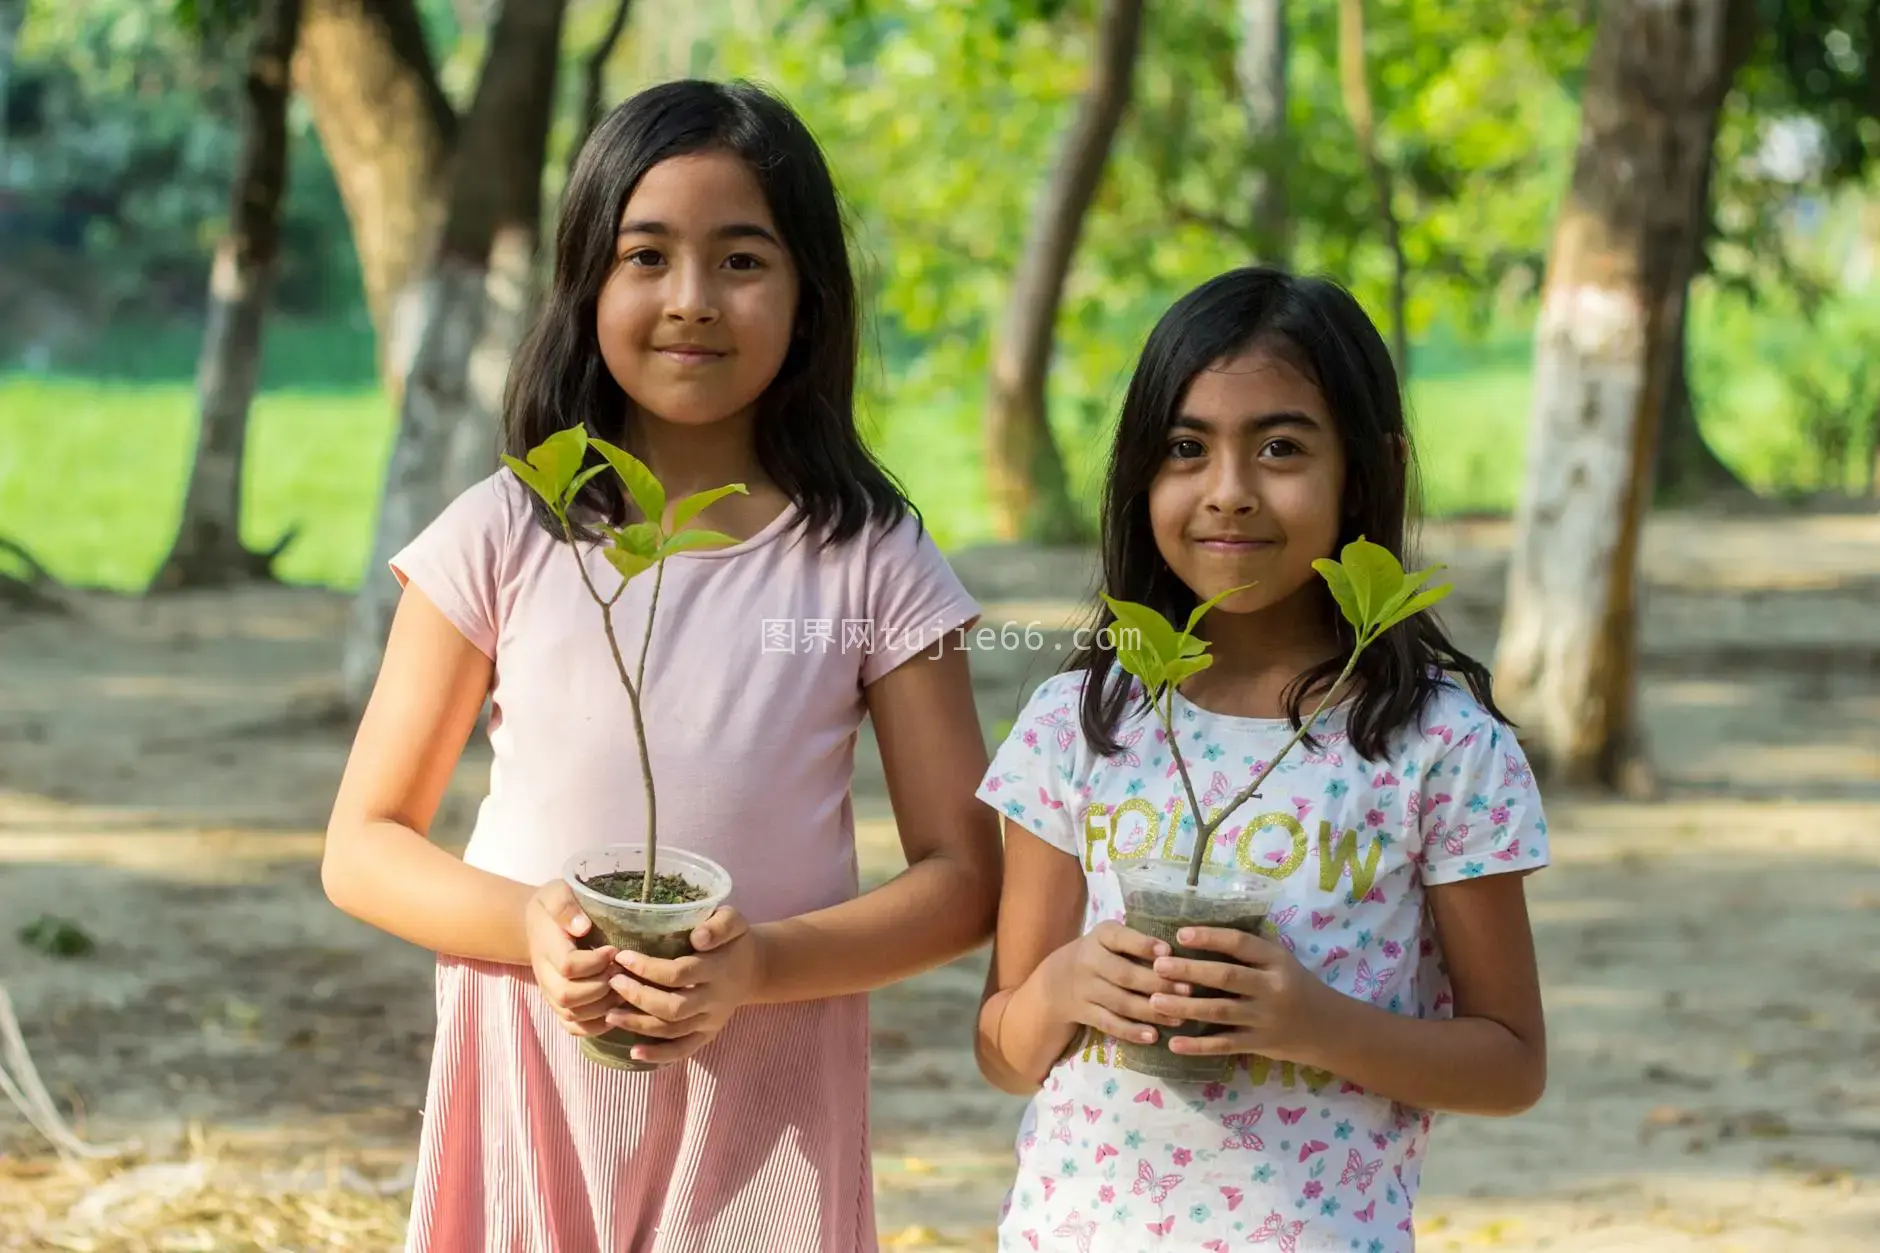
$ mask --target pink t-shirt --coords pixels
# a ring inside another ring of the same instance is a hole
[[[439,1027],[408,1248],[700,1251],[736,1247],[850,1251],[875,1247],[866,1125],[868,1071],[866,997],[745,1009],[691,1062],[644,1075],[589,1064],[547,1010],[525,968],[440,959]],[[852,898],[858,889],[850,781],[866,686],[976,617],[978,609],[912,515],[893,528],[872,524],[851,541],[821,547],[792,506],[744,543],[670,558],[662,582],[643,695],[662,847],[692,850],[725,865],[735,880],[730,902],[756,923],[801,914]],[[581,848],[644,839],[644,796],[630,705],[573,552],[534,522],[528,490],[505,469],[468,490],[391,563],[400,580],[419,587],[493,661],[490,783],[464,857],[469,864],[529,884],[551,881]],[[632,674],[654,583],[651,572],[631,581],[612,614]],[[599,551],[583,546],[581,558],[604,593],[620,582]]]
[[[852,897],[857,886],[849,787],[865,686],[977,614],[975,605],[913,517],[889,532],[873,525],[848,544],[819,548],[790,507],[754,536],[737,546],[670,558],[661,584],[643,696],[662,841],[710,857],[729,869],[735,884],[731,902],[756,922],[796,915]],[[555,878],[570,855],[592,845],[644,839],[644,797],[629,705],[603,632],[601,613],[581,582],[573,551],[544,532],[530,513],[528,490],[505,469],[466,492],[391,563],[400,577],[415,582],[468,638],[496,662],[490,725],[492,777],[465,854],[467,863],[533,885]],[[655,578],[650,571],[632,580],[611,612],[630,674],[636,667]],[[611,594],[620,577],[593,547],[582,554],[597,588]]]

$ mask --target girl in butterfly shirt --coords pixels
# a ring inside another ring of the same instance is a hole
[[[1005,817],[1006,866],[995,954],[975,1041],[982,1071],[1004,1090],[1032,1095],[1018,1133],[1018,1170],[1001,1218],[1001,1250],[1331,1250],[1394,1253],[1414,1248],[1413,1207],[1434,1111],[1513,1115],[1539,1099],[1546,1075],[1543,1018],[1522,880],[1549,860],[1545,821],[1526,758],[1489,696],[1489,677],[1426,612],[1393,628],[1364,652],[1346,694],[1216,835],[1211,859],[1255,869],[1278,883],[1271,940],[1203,927],[1181,938],[1219,961],[1176,960],[1165,945],[1126,928],[1114,867],[1134,857],[1190,855],[1196,829],[1160,724],[1102,634],[1030,699],[977,793]],[[1247,268],[1221,276],[1184,297],[1153,330],[1123,406],[1102,509],[1105,588],[1181,623],[1200,600],[1252,583],[1201,621],[1215,661],[1173,694],[1174,730],[1210,813],[1262,771],[1337,676],[1354,640],[1312,563],[1362,535],[1404,556],[1412,457],[1396,378],[1383,340],[1350,295],[1330,282]],[[1219,1072],[1203,1083],[1162,1082],[1128,1070],[1113,1043],[1189,1020],[1221,1024],[1219,1034],[1175,1039],[1173,1051],[1219,1058]]]

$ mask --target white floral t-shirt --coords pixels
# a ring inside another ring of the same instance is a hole
[[[1127,1070],[1107,1037],[1091,1031],[1052,1071],[1022,1117],[1017,1143],[1018,1172],[1001,1215],[1000,1250],[1094,1253],[1270,1247],[1283,1253],[1323,1250],[1396,1253],[1414,1248],[1412,1210],[1432,1115],[1365,1092],[1332,1074],[1252,1056],[1224,1059],[1216,1081],[1191,1084],[1160,1081]],[[1343,710],[1327,712],[1315,735],[1316,751],[1299,746],[1216,834],[1210,861],[1233,859],[1283,885],[1270,922],[1306,969],[1341,992],[1408,1016],[1449,1017],[1453,997],[1426,913],[1426,887],[1481,875],[1534,870],[1548,862],[1547,829],[1529,765],[1513,735],[1459,686],[1446,682],[1418,722],[1395,735],[1385,760],[1367,763],[1349,746]],[[1082,672],[1055,676],[1038,688],[998,753],[977,795],[1008,818],[1080,861],[1087,885],[1086,929],[1125,916],[1112,864],[1149,854],[1188,857],[1196,830],[1159,719],[1131,703],[1116,757],[1098,758],[1086,744],[1079,722]],[[1176,696],[1173,721],[1202,805],[1212,810],[1238,793],[1293,734],[1289,722],[1212,714]]]

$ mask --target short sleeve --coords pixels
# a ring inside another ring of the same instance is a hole
[[[912,514],[873,540],[864,592],[869,641],[861,669],[861,682],[865,687],[920,653],[933,651],[950,634],[976,623],[980,610],[930,536]]]
[[[464,491],[388,563],[402,587],[416,585],[472,644],[494,661],[500,631],[506,560],[517,503],[504,469]]]
[[[1414,802],[1422,843],[1423,880],[1431,886],[1498,873],[1534,871],[1548,864],[1550,857],[1547,823],[1530,764],[1511,730],[1492,719],[1465,732],[1439,726],[1423,733],[1437,741],[1439,752],[1423,775]]]
[[[1076,788],[1083,745],[1079,708],[1081,703],[1082,674],[1064,674],[1048,680],[1035,691],[997,751],[975,796],[1056,848],[1074,856],[1080,855]]]

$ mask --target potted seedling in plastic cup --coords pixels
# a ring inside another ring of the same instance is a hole
[[[1213,866],[1207,859],[1217,830],[1250,798],[1296,746],[1310,734],[1324,712],[1343,692],[1362,652],[1385,631],[1444,599],[1452,586],[1422,587],[1441,566],[1407,574],[1390,550],[1360,538],[1344,547],[1339,560],[1321,558],[1314,563],[1356,638],[1342,670],[1308,718],[1244,788],[1221,808],[1208,814],[1199,803],[1173,724],[1173,695],[1177,685],[1212,665],[1207,643],[1192,633],[1214,606],[1252,585],[1233,588],[1196,607],[1181,631],[1148,606],[1104,596],[1119,624],[1118,663],[1142,685],[1164,729],[1196,827],[1195,844],[1187,860],[1149,857],[1113,863],[1125,909],[1124,926],[1168,943],[1177,957],[1218,962],[1232,960],[1217,952],[1194,950],[1177,943],[1177,934],[1186,927],[1226,928],[1257,936],[1269,930],[1266,921],[1280,888],[1272,876],[1234,864]],[[1191,1022],[1159,1028],[1155,1042],[1115,1041],[1125,1066],[1151,1077],[1184,1082],[1205,1082],[1220,1078],[1223,1058],[1173,1052],[1169,1043],[1176,1037],[1209,1035],[1221,1029],[1216,1024]],[[1212,989],[1196,987],[1196,996],[1225,995]]]
[[[731,875],[713,860],[684,850],[659,850],[655,785],[647,745],[642,695],[665,559],[690,550],[734,544],[731,536],[686,525],[703,509],[728,495],[747,491],[740,483],[689,495],[673,505],[671,530],[666,529],[667,497],[663,486],[649,468],[632,455],[576,426],[557,432],[529,451],[525,460],[505,455],[504,462],[545,504],[560,525],[588,592],[601,611],[601,624],[630,706],[646,801],[644,840],[583,850],[564,863],[563,876],[595,928],[581,941],[587,946],[609,945],[667,960],[691,954],[690,933],[727,899],[732,889]],[[605,595],[587,568],[569,512],[582,489],[597,475],[616,473],[642,519],[623,527],[593,526],[606,561],[621,578]],[[654,576],[645,634],[631,675],[611,614],[630,580],[650,570]],[[622,1070],[649,1070],[654,1066],[631,1058],[634,1046],[658,1042],[619,1029],[581,1041],[582,1052],[593,1061]],[[590,452],[599,454],[601,461],[588,466]]]

